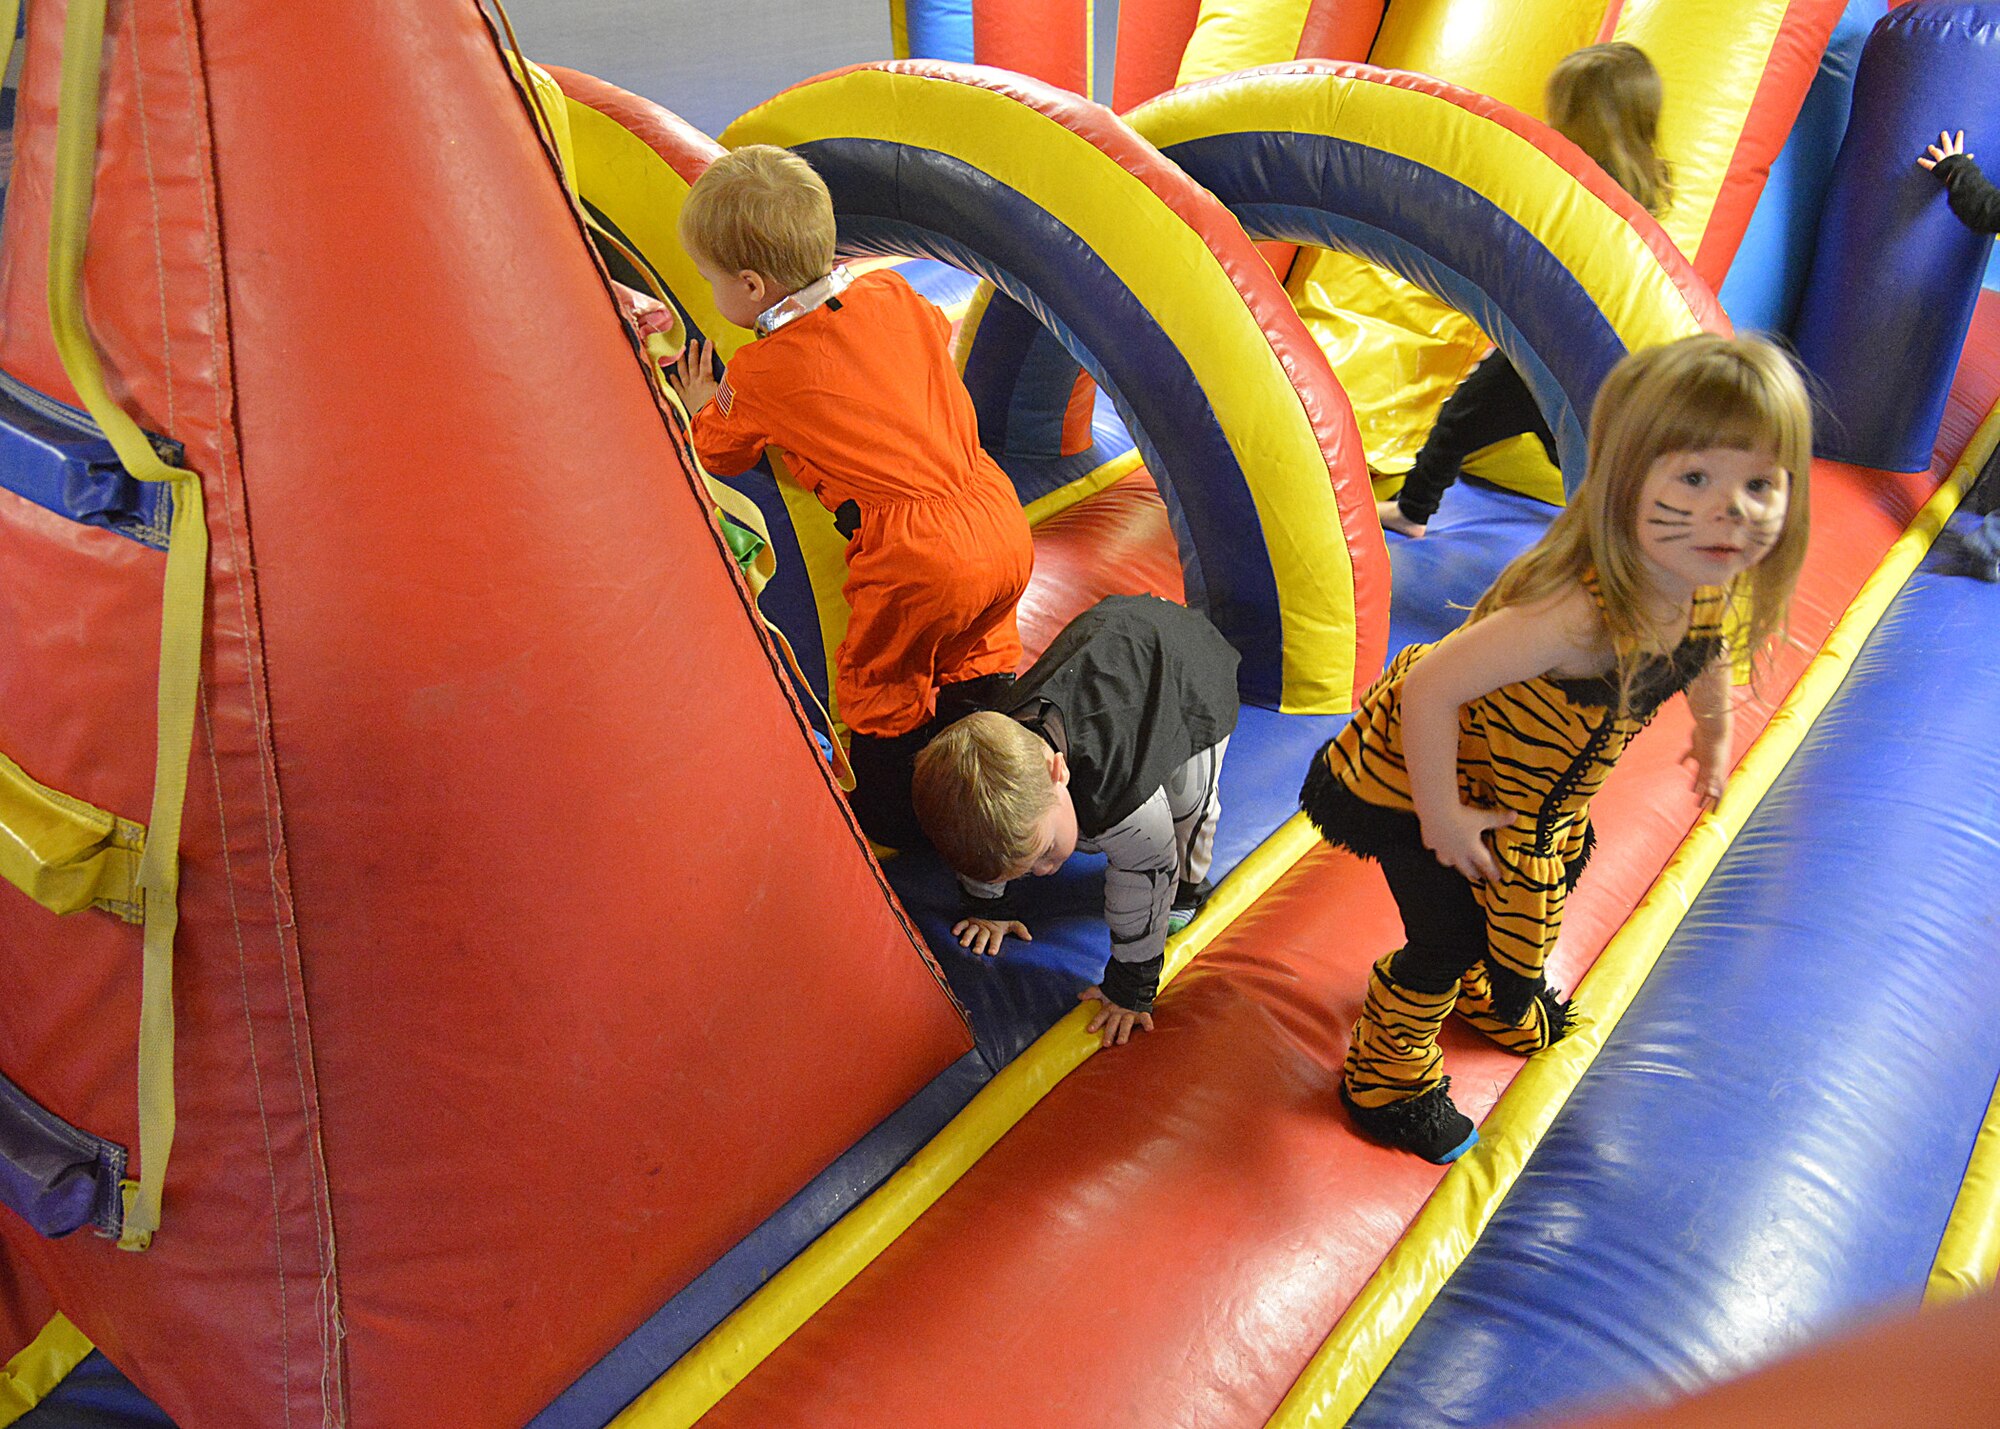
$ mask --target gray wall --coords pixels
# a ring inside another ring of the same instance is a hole
[[[848,64],[892,58],[888,0],[578,0],[505,0],[524,52],[533,59],[581,70],[657,102],[714,136],[738,115],[798,80]]]

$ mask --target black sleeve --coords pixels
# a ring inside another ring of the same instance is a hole
[[[1973,159],[1965,155],[1953,155],[1938,163],[1933,171],[1946,186],[1950,206],[1954,214],[1970,229],[1981,234],[2000,233],[2000,190],[1987,180]]]
[[[1164,962],[1164,955],[1142,961],[1128,962],[1114,958],[1109,961],[1100,982],[1100,987],[1106,998],[1129,1011],[1142,1013],[1151,1012]]]
[[[959,881],[959,916],[1000,921],[1012,920],[1023,921],[1017,889],[1018,881],[999,885],[1001,892],[992,896],[977,892],[962,877]],[[981,885],[988,888],[995,885]]]

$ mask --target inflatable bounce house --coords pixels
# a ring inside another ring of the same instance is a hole
[[[794,85],[708,137],[650,97],[523,56],[491,0],[32,0],[5,4],[17,84],[0,260],[0,1425],[55,1426],[1378,1426],[2000,1422],[2000,1017],[1999,590],[1926,558],[2000,442],[2000,299],[1981,285],[1991,241],[1960,226],[1916,156],[1947,127],[2000,157],[2000,4],[1711,0],[899,0],[893,56]],[[1031,654],[1105,593],[1152,592],[1202,609],[1240,653],[1243,717],[1226,759],[1215,898],[1170,945],[1155,1031],[1101,1052],[1076,1001],[1107,959],[1099,860],[1081,855],[1029,894],[1034,939],[981,959],[954,945],[952,882],[929,854],[874,856],[829,767],[828,658],[844,631],[842,538],[777,454],[732,490],[703,479],[657,361],[688,332],[739,347],[675,236],[689,183],[729,145],[790,145],[827,179],[847,262],[896,265],[949,315],[983,439],[1017,486],[1037,543],[1021,626]],[[1554,957],[1579,1025],[1530,1061],[1448,1032],[1457,1098],[1482,1138],[1448,1169],[1360,1141],[1335,1098],[1347,1027],[1399,920],[1377,871],[1322,844],[1296,811],[1303,769],[1395,649],[1441,635],[1577,485],[1595,389],[1623,353],[1694,332],[1755,328],[1793,344],[1822,402],[1808,556],[1782,658],[1740,697],[1735,776],[1712,812],[1690,793],[1680,701],[1641,734],[1594,807],[1601,840]],[[1543,82],[1565,52],[1611,37],[1637,43],[1662,71],[1675,199],[1657,222],[1541,116]],[[1419,541],[1384,535],[1375,516],[1450,389],[1492,343],[1521,371],[1557,440],[1482,452]]]

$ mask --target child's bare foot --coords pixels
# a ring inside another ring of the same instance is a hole
[[[1377,500],[1376,505],[1378,517],[1384,529],[1414,539],[1423,537],[1427,528],[1426,524],[1412,521],[1402,514],[1398,501],[1392,500]]]

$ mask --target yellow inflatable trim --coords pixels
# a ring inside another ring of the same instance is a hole
[[[1543,99],[1547,78],[1563,55],[1593,42],[1601,28],[1605,0],[1515,0],[1511,4],[1389,5],[1369,60],[1380,67],[1420,72],[1498,99],[1524,112],[1545,118]]]
[[[1927,1281],[1924,1303],[1928,1306],[1957,1301],[1993,1286],[2000,1273],[2000,1084],[1996,1088],[1984,1122],[1972,1151],[1968,1168]]]
[[[39,1334],[0,1368],[0,1429],[7,1429],[40,1404],[95,1347],[64,1315],[58,1313],[42,1329]]]
[[[1143,466],[1144,456],[1135,448],[1101,464],[1086,475],[1031,502],[1025,509],[1029,526],[1034,527],[1053,516],[1108,488]]]
[[[674,300],[727,362],[753,334],[726,321],[714,307],[713,295],[681,245],[678,230],[679,214],[691,186],[649,145],[614,120],[575,99],[565,101],[577,192],[612,223],[656,272]]]
[[[788,515],[814,599],[826,669],[827,709],[832,722],[841,718],[837,702],[836,652],[844,639],[852,613],[843,591],[848,572],[846,557],[847,540],[836,529],[834,517],[813,494],[798,483],[778,449],[767,449],[767,457]]]
[[[136,882],[144,844],[144,827],[38,783],[9,758],[0,754],[0,875],[54,913],[65,914],[96,906],[134,924],[143,920],[143,902]]]
[[[1549,461],[1539,439],[1531,434],[1522,434],[1474,452],[1461,465],[1465,473],[1556,507],[1564,506],[1566,500],[1560,470]]]
[[[796,1257],[613,1420],[611,1429],[680,1429],[696,1422],[899,1236],[1052,1088],[1099,1049],[1099,1039],[1085,1031],[1091,1009],[1081,1005],[1002,1069],[934,1139],[886,1182]],[[1195,923],[1169,940],[1161,982],[1164,988],[1230,923],[1320,839],[1303,815],[1294,816],[1230,873]]]
[[[1408,473],[1442,406],[1491,344],[1473,320],[1404,278],[1360,256],[1324,249],[1302,250],[1285,284],[1297,313],[1333,369],[1350,401],[1371,473],[1384,476]]]
[[[1269,1422],[1271,1429],[1332,1429],[1347,1422],[1446,1281],[1471,1250],[1556,1116],[1649,975],[1664,947],[1722,856],[1841,684],[1869,634],[1912,574],[2000,438],[2000,408],[1988,415],[1960,463],[1885,556],[1741,762],[1717,808],[1699,819],[1661,875],[1599,957],[1575,995],[1576,1031],[1528,1061],[1482,1125],[1479,1145],[1451,1166],[1438,1188],[1336,1326]]]
[[[1269,74],[1207,89],[1171,93],[1134,110],[1132,126],[1161,149],[1226,133],[1271,132],[1321,135],[1398,156],[1459,182],[1525,229],[1579,283],[1627,350],[1656,345],[1700,330],[1685,298],[1637,229],[1526,137],[1437,95],[1366,80],[1307,74]]]

